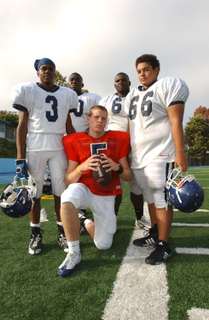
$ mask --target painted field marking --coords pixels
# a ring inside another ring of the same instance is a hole
[[[196,224],[182,223],[172,223],[172,226],[188,227],[209,227],[209,224]]]
[[[209,318],[209,310],[205,309],[197,308],[191,308],[191,309],[187,311],[187,313],[189,317],[190,320],[208,320]]]
[[[138,247],[133,245],[132,241],[137,238],[143,237],[143,231],[139,229],[133,231],[133,234],[130,243],[116,278],[111,296],[107,301],[102,320],[109,320],[168,320],[168,304],[169,298],[168,291],[166,267],[164,263],[159,265],[152,266],[145,263],[145,258],[152,252],[147,249],[149,248]]]
[[[209,212],[209,210],[205,209],[200,209],[196,210],[196,212]],[[177,209],[173,209],[173,211],[180,211]]]
[[[190,254],[205,255],[209,255],[209,249],[205,248],[194,248],[179,247],[175,248],[175,249],[178,254]]]
[[[144,231],[139,229],[135,229],[126,254],[123,260],[115,281],[114,284],[112,293],[106,304],[102,319],[105,320],[159,320],[168,320],[168,309],[167,305],[169,300],[167,278],[167,273],[165,264],[154,266],[147,265],[144,260],[149,255],[150,251],[146,248],[134,246],[132,242],[133,240],[144,236]],[[209,320],[209,310],[205,309],[193,308],[187,311],[190,320]],[[180,254],[186,253],[191,254],[209,254],[209,249],[201,248],[176,248],[176,252]],[[186,227],[209,227],[209,224],[196,224],[174,223],[171,225]],[[144,214],[147,220],[150,221],[147,205],[145,202],[144,210]],[[197,211],[205,212],[209,212],[209,210],[200,209]],[[161,305],[160,311],[159,315],[159,305]]]
[[[54,196],[52,195],[45,195],[41,197],[41,199],[45,199],[50,200],[54,199]]]
[[[145,263],[145,259],[151,252],[148,248],[138,247],[133,244],[133,239],[144,237],[144,231],[140,229],[135,228],[125,256],[124,257],[116,278],[111,296],[107,301],[102,319],[107,320],[167,320],[168,318],[168,304],[169,298],[168,291],[166,267],[164,263],[159,265],[152,266]],[[145,203],[144,210],[144,214],[147,220],[150,221],[147,206]]]

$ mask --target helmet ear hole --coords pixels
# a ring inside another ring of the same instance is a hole
[[[204,191],[201,185],[197,181],[194,176],[187,173],[183,176],[180,169],[173,169],[170,173],[166,185],[166,192],[167,202],[173,206],[180,211],[187,213],[193,212],[199,209],[203,203],[204,199]]]
[[[17,181],[15,176],[13,183],[6,186],[3,190],[0,199],[0,206],[3,212],[7,215],[13,218],[19,218],[24,216],[30,212],[33,207],[35,203],[37,190],[36,185],[36,184],[34,180],[31,175],[27,181],[27,185],[26,183],[25,185],[21,179],[20,185],[21,184],[20,186],[17,185]]]

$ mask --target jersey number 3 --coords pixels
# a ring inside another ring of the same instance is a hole
[[[45,100],[45,102],[50,104],[52,109],[52,111],[46,111],[46,118],[47,118],[49,122],[55,122],[58,118],[58,112],[57,107],[58,105],[56,97],[48,95]]]

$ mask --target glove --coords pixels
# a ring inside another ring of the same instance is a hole
[[[16,161],[15,159],[16,169],[16,174],[18,178],[23,178],[28,179],[29,175],[28,174],[28,167],[27,163],[25,159],[20,159],[22,160],[17,159]]]

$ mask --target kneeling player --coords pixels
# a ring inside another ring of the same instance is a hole
[[[130,180],[131,174],[127,159],[127,156],[130,150],[130,146],[129,142],[130,138],[129,134],[125,132],[111,131],[105,132],[105,128],[107,121],[107,111],[105,107],[99,106],[95,106],[90,109],[88,120],[89,126],[88,131],[69,135],[63,138],[64,146],[69,160],[66,178],[66,182],[68,187],[61,196],[61,216],[69,248],[69,252],[66,258],[58,269],[58,275],[65,276],[71,274],[74,268],[81,260],[79,240],[79,233],[80,223],[78,213],[78,209],[85,209],[89,208],[92,212],[94,217],[94,222],[84,216],[80,217],[98,249],[109,249],[112,244],[114,234],[116,230],[116,216],[114,212],[114,206],[115,196],[122,193],[120,178],[126,181]],[[96,171],[100,165],[105,168],[107,173],[112,171],[112,178],[109,184],[104,186],[97,182],[90,171]],[[102,159],[97,155],[101,153],[105,155]]]

